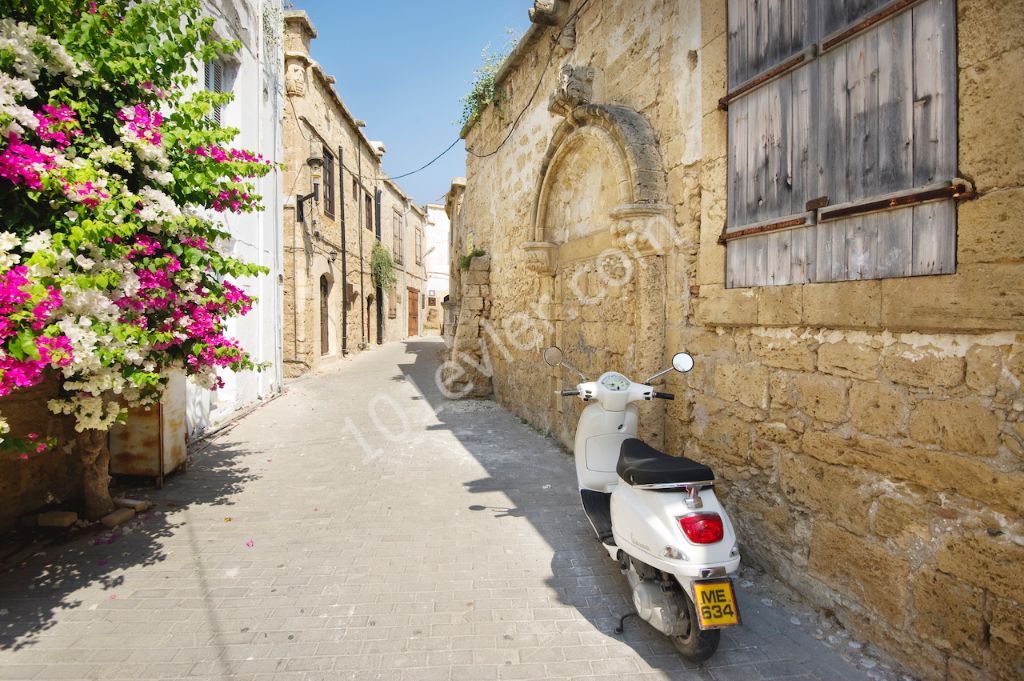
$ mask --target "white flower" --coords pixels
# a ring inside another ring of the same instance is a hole
[[[20,255],[9,253],[0,253],[0,271],[5,271],[18,264],[21,260]]]
[[[0,233],[0,251],[9,251],[18,246],[20,242],[17,236],[11,232],[7,231]]]
[[[80,254],[75,257],[75,262],[84,270],[90,270],[95,265],[95,261],[85,256],[85,255]]]
[[[73,222],[77,220],[79,216],[77,212],[73,210],[67,210],[64,214],[67,218]]]
[[[22,251],[32,253],[49,248],[51,243],[51,234],[49,230],[44,231],[33,234],[26,239],[22,247]]]

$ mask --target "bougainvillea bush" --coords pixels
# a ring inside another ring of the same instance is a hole
[[[107,508],[105,432],[127,408],[158,401],[170,367],[180,366],[202,386],[218,388],[217,368],[254,369],[253,361],[237,341],[224,335],[227,318],[248,312],[253,301],[230,280],[261,273],[262,269],[230,257],[218,213],[259,210],[254,181],[273,169],[260,155],[230,146],[238,131],[219,127],[210,113],[230,97],[195,86],[203,64],[239,47],[212,37],[212,20],[201,17],[198,0],[80,2],[76,0],[0,0],[0,247],[0,397],[36,384],[59,371],[62,395],[48,404],[51,411],[73,416],[86,462],[86,500],[92,516]]]

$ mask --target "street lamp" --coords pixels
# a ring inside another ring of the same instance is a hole
[[[316,146],[312,146],[307,162],[312,174],[313,188],[311,193],[304,195],[300,194],[296,195],[296,220],[303,223],[305,219],[304,203],[310,199],[315,201],[319,201],[319,187],[320,169],[324,163],[322,154]]]

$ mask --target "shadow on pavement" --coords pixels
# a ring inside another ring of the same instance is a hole
[[[13,566],[6,566],[0,576],[0,650],[17,650],[35,645],[41,633],[56,626],[55,613],[84,607],[83,601],[70,599],[69,595],[81,590],[102,592],[103,601],[90,607],[116,607],[116,589],[123,584],[123,570],[131,567],[160,565],[167,557],[162,541],[188,522],[173,515],[196,505],[222,505],[256,476],[238,463],[249,451],[226,444],[208,444],[194,452],[194,459],[186,477],[174,476],[168,479],[164,488],[159,490],[147,487],[119,491],[136,498],[149,499],[155,506],[122,526],[110,530],[97,525],[70,532]],[[94,622],[87,634],[104,635],[104,631],[96,628]],[[187,489],[187,497],[182,496],[182,489]]]
[[[429,429],[450,431],[488,472],[489,477],[463,483],[470,493],[502,493],[512,502],[512,508],[486,503],[470,505],[468,510],[492,514],[496,522],[507,522],[506,518],[526,518],[554,551],[546,584],[557,593],[560,602],[573,607],[598,631],[612,641],[624,641],[653,668],[668,672],[688,670],[686,679],[711,678],[702,668],[681,658],[667,638],[646,623],[630,618],[622,635],[613,634],[622,616],[634,611],[626,581],[601,546],[583,512],[571,459],[550,439],[539,452],[537,433],[523,426],[520,419],[489,400],[448,400],[441,392],[434,378],[444,346],[435,341],[406,341],[406,352],[416,355],[416,362],[399,367],[427,400],[440,422]],[[727,643],[724,638],[721,653],[708,664],[728,664]],[[493,422],[502,421],[509,426],[498,431]],[[489,428],[482,423],[482,412],[489,416]]]

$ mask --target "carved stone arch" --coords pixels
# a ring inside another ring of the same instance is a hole
[[[666,174],[654,129],[641,114],[625,106],[579,102],[562,92],[553,101],[554,110],[567,117],[555,130],[541,164],[532,213],[531,241],[522,245],[527,265],[538,277],[538,288],[551,304],[549,309],[540,311],[549,325],[550,342],[576,352],[585,370],[616,368],[640,380],[664,368],[666,279],[664,254],[672,247]],[[662,442],[665,423],[663,405],[651,405],[641,425],[641,436],[655,447]],[[565,442],[569,442],[577,408],[559,402],[551,405],[550,421]],[[549,381],[553,389],[561,385],[561,376],[554,370]],[[610,357],[616,361],[615,368],[604,365]]]
[[[628,107],[616,105],[582,104],[567,112],[565,120],[556,128],[541,164],[532,213],[531,241],[523,245],[532,269],[539,274],[553,274],[557,247],[572,237],[551,233],[549,205],[553,189],[563,178],[565,169],[582,148],[600,146],[603,153],[603,176],[614,178],[612,186],[603,188],[597,198],[616,245],[640,246],[641,251],[664,248],[664,221],[668,212],[666,175],[654,130],[642,115]]]

